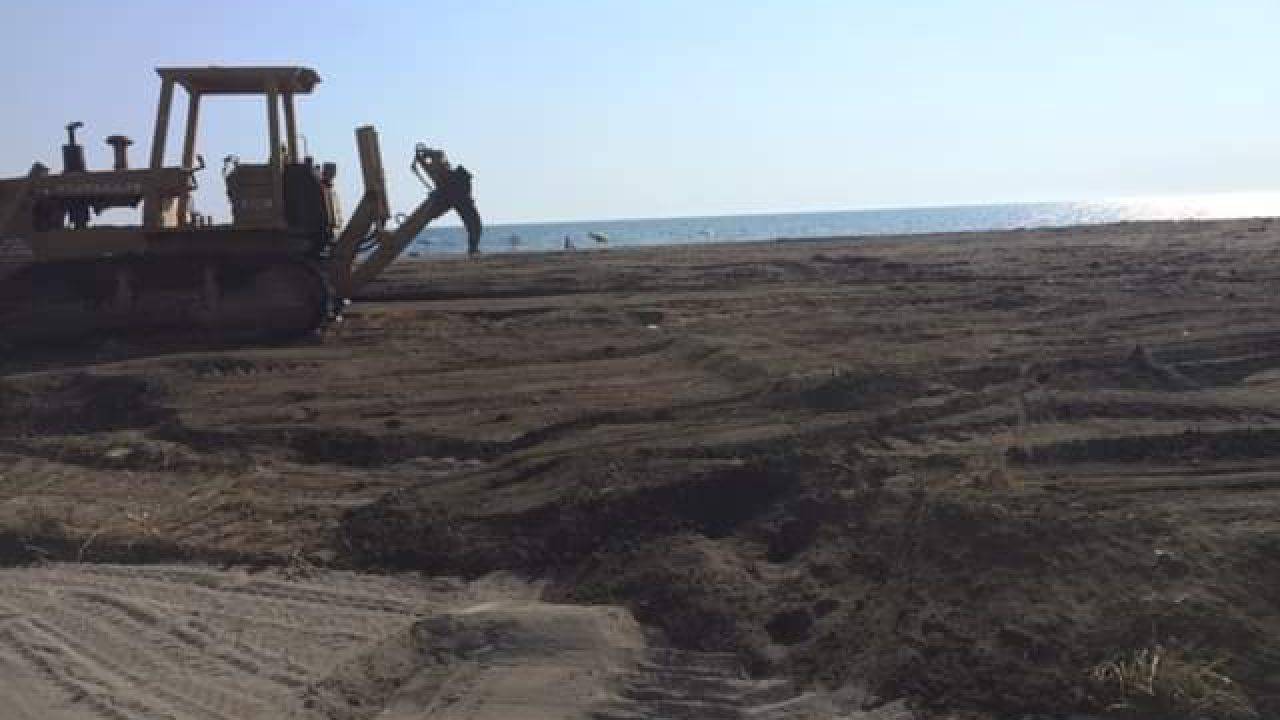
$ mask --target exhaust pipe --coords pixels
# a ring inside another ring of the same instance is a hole
[[[83,123],[78,121],[67,124],[68,142],[62,147],[63,161],[63,174],[87,172],[84,147],[76,142],[76,130],[83,127]],[[62,204],[67,217],[72,227],[78,230],[82,230],[88,227],[90,215],[90,204],[84,199],[66,199]]]
[[[113,148],[114,160],[113,169],[117,171],[127,170],[128,166],[127,147],[133,144],[132,140],[125,136],[116,134],[106,138],[106,143]]]
[[[63,155],[63,173],[71,173],[86,172],[87,168],[83,146],[76,143],[76,129],[83,127],[84,123],[77,121],[67,125],[66,130],[68,134],[68,143],[62,147]]]

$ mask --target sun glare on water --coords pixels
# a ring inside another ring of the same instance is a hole
[[[1155,196],[1119,198],[1104,203],[1123,207],[1131,220],[1162,219],[1206,219],[1280,216],[1280,191],[1252,191],[1248,192],[1230,192],[1172,196]]]

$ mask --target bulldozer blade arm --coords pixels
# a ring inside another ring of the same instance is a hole
[[[433,193],[392,232],[376,230],[370,239],[374,245],[363,254],[359,252],[360,242],[352,238],[340,244],[335,255],[335,269],[334,283],[341,297],[350,298],[362,287],[376,278],[405,250],[430,222],[445,214],[452,207],[437,193]],[[351,222],[355,223],[360,213],[359,207]]]

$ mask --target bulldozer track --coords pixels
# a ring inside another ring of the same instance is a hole
[[[190,339],[217,343],[301,337],[315,333],[335,317],[336,299],[324,271],[314,262],[289,258],[231,259],[215,257],[184,257],[180,258],[135,258],[47,263],[27,266],[7,277],[0,291],[0,341],[18,345],[84,341],[89,338],[142,336],[153,342],[168,335],[175,342]]]

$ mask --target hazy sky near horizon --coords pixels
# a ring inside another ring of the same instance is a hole
[[[325,82],[301,105],[299,123],[318,159],[338,161],[345,206],[352,207],[360,192],[352,128],[368,122],[378,125],[395,209],[409,211],[422,194],[407,168],[414,141],[435,143],[474,172],[480,211],[492,222],[826,210],[1280,189],[1280,98],[1275,51],[1280,4],[1274,0],[917,0],[912,2],[695,0],[487,2],[360,2],[227,0],[199,5],[148,0],[111,3],[86,1],[8,2],[0,31],[1,177],[23,174],[34,159],[58,168],[64,123],[83,119],[91,167],[110,163],[103,137],[120,131],[136,139],[132,161],[145,163],[159,84],[151,68],[160,65],[305,64],[317,68]],[[265,157],[265,112],[258,101],[213,99],[204,104],[200,150],[208,160],[198,201],[202,209],[226,216],[219,169],[222,156]],[[180,132],[175,127],[169,143],[175,163]]]

